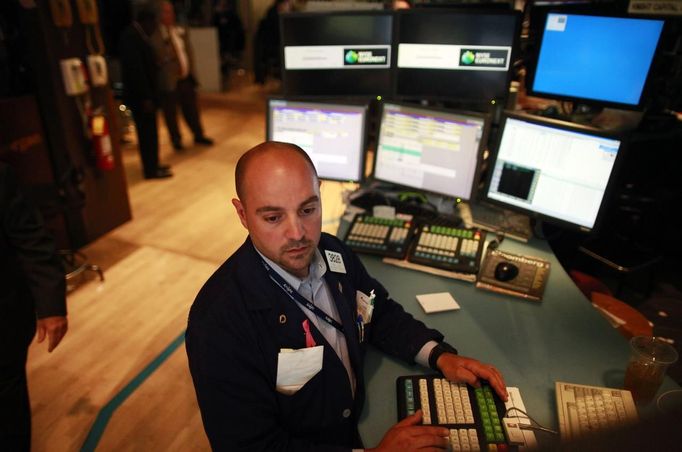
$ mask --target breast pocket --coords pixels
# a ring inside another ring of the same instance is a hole
[[[276,390],[280,393],[286,395],[292,395],[296,393],[322,370],[324,347],[322,346],[310,347],[296,350],[288,349],[281,349],[278,355]]]

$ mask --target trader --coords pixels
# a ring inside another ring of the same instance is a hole
[[[451,380],[478,385],[484,378],[505,401],[507,397],[505,384],[499,371],[474,359],[458,356],[455,349],[443,342],[443,335],[419,322],[391,299],[383,286],[369,275],[356,255],[334,236],[321,233],[320,183],[311,160],[303,150],[289,143],[265,142],[246,152],[236,164],[237,199],[232,200],[241,222],[250,234],[243,245],[215,272],[200,291],[190,311],[186,340],[189,364],[206,433],[214,450],[235,450],[348,451],[363,448],[357,427],[365,396],[363,360],[368,343],[407,362],[431,366]],[[421,411],[390,428],[374,451],[446,448],[447,428],[421,425]]]

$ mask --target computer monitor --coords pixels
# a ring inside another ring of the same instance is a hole
[[[530,71],[529,90],[532,95],[630,109],[641,108],[644,98],[645,87],[665,21],[660,19],[588,15],[565,13],[548,13],[537,55],[535,68]]]
[[[365,146],[367,106],[317,101],[292,100],[269,98],[267,110],[267,139],[271,140],[296,144],[306,151],[315,165],[319,178],[323,179],[360,182],[364,175]]]
[[[283,91],[285,95],[305,96],[309,95],[332,96],[339,95],[361,97],[385,96],[390,94],[392,84],[391,53],[393,22],[392,11],[353,11],[348,12],[292,13],[281,16],[281,37],[283,57]]]
[[[385,102],[381,113],[379,137],[377,142],[373,174],[375,179],[419,190],[443,195],[462,200],[470,200],[478,175],[480,157],[487,138],[489,121],[486,115],[476,113],[448,111],[390,102]]]
[[[594,229],[604,205],[604,201],[615,175],[617,158],[622,152],[622,140],[617,135],[585,126],[551,119],[511,113],[506,113],[503,117],[500,127],[498,144],[490,159],[485,194],[486,200],[504,207],[526,213],[533,217],[586,231]]]
[[[396,15],[396,46],[397,52],[395,96],[400,99],[427,99],[455,101],[463,105],[483,106],[488,107],[492,102],[506,99],[511,78],[511,72],[520,29],[520,13],[516,11],[497,11],[477,12],[469,10],[447,9],[442,10],[427,8],[402,11]]]

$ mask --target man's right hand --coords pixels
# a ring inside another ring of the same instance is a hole
[[[366,449],[366,452],[407,452],[415,450],[424,451],[440,451],[447,448],[449,432],[447,428],[434,426],[425,426],[421,425],[422,419],[422,411],[418,410],[415,414],[407,417],[395,425],[386,433],[378,446],[372,449]]]

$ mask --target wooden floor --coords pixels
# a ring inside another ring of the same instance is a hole
[[[187,150],[181,154],[173,153],[165,128],[160,120],[161,160],[171,165],[175,176],[165,180],[142,180],[136,144],[124,145],[124,161],[134,219],[82,249],[92,261],[104,268],[105,280],[102,284],[93,277],[88,278],[68,295],[69,331],[62,344],[49,355],[44,344],[32,344],[27,368],[33,415],[33,450],[49,452],[87,450],[112,451],[209,451],[192,387],[182,337],[190,305],[203,282],[243,241],[246,235],[230,202],[235,195],[233,174],[236,161],[243,152],[265,138],[265,99],[277,86],[261,87],[236,78],[227,93],[201,95],[202,117],[206,133],[217,141],[213,147],[191,147],[191,135],[182,124]],[[325,231],[334,232],[343,207],[341,200],[344,191],[355,187],[325,181],[322,187]]]

